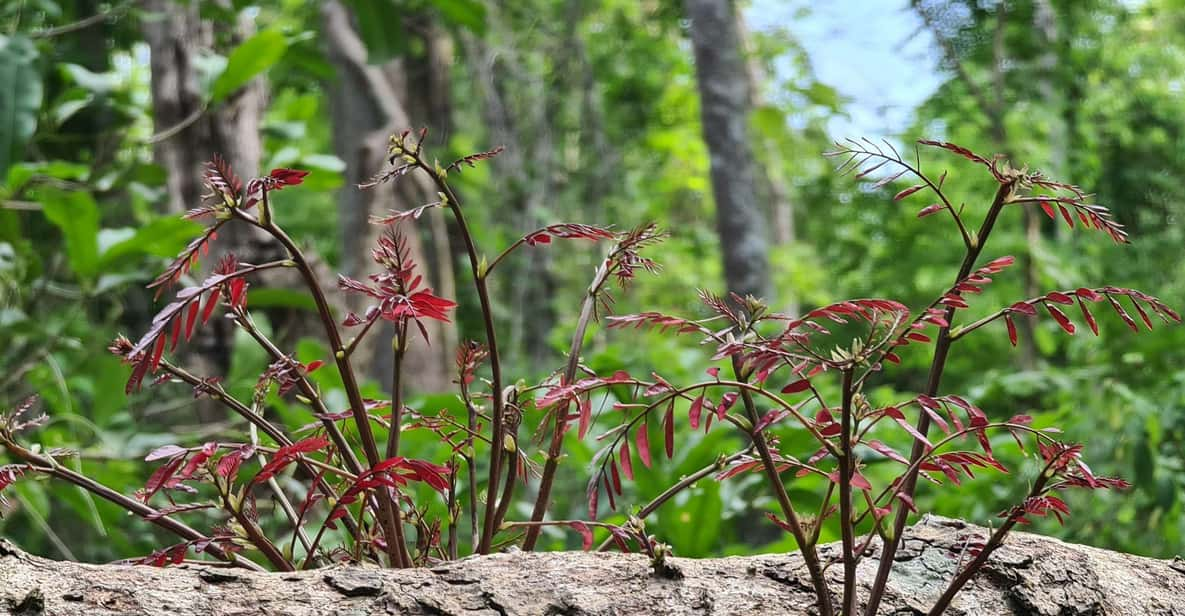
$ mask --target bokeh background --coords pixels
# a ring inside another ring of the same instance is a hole
[[[1181,218],[1185,202],[1185,4],[1178,0],[890,0],[786,1],[568,0],[96,1],[11,0],[0,4],[0,408],[37,393],[51,421],[34,440],[80,451],[70,464],[130,495],[152,470],[141,458],[157,445],[241,439],[243,424],[194,400],[187,388],[164,385],[125,397],[126,368],[104,348],[120,332],[136,339],[161,304],[144,286],[199,230],[178,215],[199,202],[201,163],[219,152],[246,178],[279,166],[310,169],[305,185],[276,194],[275,215],[327,273],[365,274],[374,233],[366,215],[416,206],[435,198],[414,180],[392,190],[361,193],[353,187],[380,169],[388,133],[428,126],[427,145],[441,161],[504,144],[506,153],[456,177],[481,242],[491,253],[541,225],[568,220],[626,228],[653,219],[672,235],[651,253],[665,268],[618,297],[618,312],[652,310],[706,317],[694,289],[724,290],[748,283],[725,275],[721,254],[738,247],[760,245],[761,290],[772,305],[792,312],[851,297],[887,297],[922,307],[949,285],[963,250],[945,219],[915,217],[923,202],[892,203],[898,183],[877,190],[836,173],[822,153],[845,136],[884,139],[908,150],[918,137],[953,141],[983,154],[999,153],[1094,193],[1131,232],[1132,245],[1115,246],[1102,234],[1064,228],[1036,211],[1008,210],[984,258],[1015,254],[1020,261],[974,300],[971,316],[1050,290],[1109,284],[1146,290],[1179,310],[1185,305]],[[1027,413],[1085,443],[1095,472],[1125,477],[1135,486],[1123,494],[1073,494],[1068,522],[1038,521],[1038,531],[1093,545],[1167,558],[1181,551],[1185,520],[1185,327],[1135,333],[1107,313],[1097,340],[1083,327],[1071,338],[1047,318],[1026,322],[1014,349],[1000,323],[957,344],[942,389],[971,398],[997,420]],[[510,374],[531,383],[558,368],[600,248],[571,243],[522,253],[502,269],[493,291]],[[160,544],[149,526],[73,488],[30,478],[7,489],[0,533],[34,553],[96,562],[144,554]],[[763,518],[773,505],[756,476],[702,481],[651,518],[650,529],[686,557],[793,549],[793,543]],[[458,244],[441,217],[420,219],[414,245],[437,290],[460,301],[456,327],[434,330],[434,345],[416,352],[410,406],[427,411],[459,405],[449,389],[453,347],[481,333],[474,297],[452,260]],[[694,340],[595,326],[584,360],[598,371],[658,369],[671,382],[698,378],[711,363]],[[922,486],[921,507],[985,524],[1025,491],[1024,456],[1001,443],[1001,454],[1018,468],[1013,478],[989,474],[955,489]],[[279,279],[254,284],[250,304],[260,322],[304,362],[328,357],[304,297]],[[701,121],[701,91],[742,92],[731,101],[747,156],[729,160],[730,171],[747,173],[753,199],[713,197],[708,141],[723,128]],[[724,430],[696,434],[681,424],[677,452],[628,485],[624,505],[641,504],[680,477],[745,444]],[[186,357],[200,374],[224,375],[230,390],[249,393],[267,360],[226,327],[212,327]],[[994,189],[980,169],[939,153],[922,152],[925,168],[948,173],[949,193],[972,212],[982,211]],[[578,444],[573,436],[556,491],[555,518],[585,516],[584,488],[595,440]],[[924,383],[929,351],[914,344],[900,368],[869,383],[869,398],[884,403],[907,398]],[[312,421],[303,404],[271,395],[268,412],[293,427]],[[744,70],[697,72],[696,56],[708,52],[737,55]],[[760,224],[743,234],[719,232],[716,210],[756,217]],[[368,365],[369,395],[380,398],[390,361],[377,349]],[[275,248],[233,234],[220,240],[249,262]],[[406,452],[429,460],[444,454],[429,436],[409,433]],[[821,485],[801,481],[790,492],[808,509],[821,498]],[[316,373],[333,406],[346,407],[329,369]],[[577,547],[580,539],[558,531],[544,535],[549,547]],[[704,31],[704,11],[722,10],[727,28]],[[790,429],[783,436],[784,453],[808,442]],[[873,464],[871,478],[892,476]]]

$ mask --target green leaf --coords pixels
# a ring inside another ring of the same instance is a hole
[[[314,312],[317,310],[314,300],[308,294],[288,289],[272,288],[252,289],[248,295],[248,302],[251,309],[271,308],[289,308],[302,309]]]
[[[105,235],[115,240],[101,249],[100,267],[105,270],[110,269],[131,257],[145,255],[161,257],[171,257],[180,252],[191,239],[197,235],[201,227],[197,223],[170,216],[155,219],[134,231],[130,229],[104,230]],[[113,235],[118,231],[120,235]]]
[[[367,49],[368,55],[367,60],[368,64],[382,64],[406,51],[406,42],[408,38],[403,28],[402,12],[393,0],[349,0],[348,4],[355,14],[359,35]]]
[[[486,28],[486,10],[484,5],[477,0],[431,0],[433,4],[447,22],[453,25],[463,27],[478,35],[484,35]]]
[[[98,254],[99,212],[98,207],[89,193],[81,191],[69,192],[54,188],[46,188],[39,193],[42,210],[49,221],[61,229],[65,239],[67,256],[72,269],[81,277],[90,279],[99,271],[100,265]]]
[[[0,36],[0,177],[4,176],[10,165],[21,158],[25,145],[35,132],[37,124],[37,113],[41,105],[43,93],[41,78],[36,66],[38,53],[31,41],[23,36]]]
[[[252,37],[233,50],[228,58],[226,67],[214,82],[211,94],[211,103],[217,103],[223,100],[257,76],[265,72],[279,61],[284,55],[288,45],[287,40],[283,34],[276,30],[265,30]]]

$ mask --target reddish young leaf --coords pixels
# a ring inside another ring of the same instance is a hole
[[[802,379],[791,383],[782,388],[781,393],[786,394],[791,394],[800,393],[807,390],[811,387],[810,381],[806,379]]]
[[[150,452],[144,459],[146,461],[154,461],[159,459],[168,458],[187,453],[187,449],[174,445],[165,445]]]
[[[872,486],[868,480],[857,470],[854,470],[852,474],[850,483],[852,487],[863,490],[871,490]]]
[[[594,538],[591,530],[588,525],[581,521],[574,521],[568,525],[582,536],[582,550],[587,551],[591,549]]]
[[[1096,321],[1093,315],[1087,307],[1079,294],[1077,302],[1081,310],[1084,320],[1088,325],[1095,337],[1099,335],[1099,329]]]
[[[1052,316],[1061,328],[1069,334],[1074,334],[1076,330],[1073,324],[1061,310],[1047,303],[1045,306],[1050,315]]]
[[[183,454],[173,458],[157,469],[150,477],[142,490],[137,493],[137,495],[141,501],[147,503],[151,497],[163,487],[170,482],[186,458]]]
[[[299,455],[320,450],[329,445],[329,440],[323,436],[314,436],[278,449],[270,462],[262,468],[252,481],[258,483],[266,480],[275,475],[297,459]],[[373,471],[380,471],[386,469],[377,465]]]
[[[664,431],[664,446],[666,455],[668,459],[672,459],[674,450],[674,401],[672,400],[662,420]]]
[[[868,447],[890,459],[900,463],[908,465],[909,463],[907,459],[889,446],[878,440],[872,440],[865,443]]]
[[[1126,311],[1115,297],[1107,293],[1106,297],[1109,302],[1117,313],[1128,327],[1134,332],[1138,332],[1139,330],[1138,326],[1132,318]]]
[[[923,184],[918,184],[902,190],[893,197],[893,201],[899,201],[927,187]]]
[[[701,419],[704,401],[704,396],[700,395],[692,401],[689,411],[689,422],[692,429],[698,429]]]
[[[188,309],[185,319],[185,323],[184,334],[187,341],[192,339],[192,336],[199,312],[201,302],[199,297],[191,303]]]
[[[591,422],[591,398],[587,397],[579,401],[579,415],[578,438],[582,440],[586,435]]]
[[[1018,339],[1017,338],[1017,328],[1011,316],[1006,314],[1004,318],[1007,329],[1010,342],[1013,347],[1017,346]]]
[[[728,392],[722,396],[721,401],[716,408],[716,415],[719,420],[724,420],[728,411],[735,402],[738,397],[737,392]]]
[[[628,480],[633,480],[634,474],[632,466],[632,462],[628,439],[622,439],[622,443],[619,452],[619,459],[621,463],[622,472]]]
[[[944,208],[944,205],[940,203],[935,203],[924,208],[918,211],[917,216],[918,218],[922,218],[933,214],[940,211]]]
[[[647,469],[652,467],[647,425],[644,423],[635,429],[635,441],[637,446],[639,458]]]
[[[208,322],[214,310],[218,304],[219,299],[221,295],[222,286],[216,286],[210,293],[207,300],[201,315],[201,322],[204,324]]]

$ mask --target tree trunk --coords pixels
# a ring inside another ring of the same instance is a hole
[[[435,192],[421,174],[410,174],[399,181],[360,192],[356,186],[386,167],[386,147],[390,134],[417,128],[408,114],[404,87],[407,76],[398,60],[381,66],[368,64],[366,50],[352,22],[353,16],[340,2],[332,1],[322,5],[323,27],[331,61],[337,69],[336,79],[327,85],[334,127],[334,146],[338,156],[346,162],[346,185],[339,196],[338,204],[341,244],[341,267],[344,274],[361,280],[377,266],[368,257],[382,228],[369,223],[369,216],[392,210],[405,210],[436,200]],[[457,340],[451,326],[431,321],[425,322],[432,344],[428,345],[416,334],[406,357],[403,381],[411,389],[419,391],[439,391],[447,388],[451,375],[451,341]],[[390,341],[393,330],[386,327],[369,334],[369,346],[360,347],[358,364],[371,377],[390,384],[393,365]],[[421,225],[405,222],[401,228],[408,240],[412,258],[426,275],[429,264],[420,234]],[[353,296],[348,299],[352,311],[364,310],[368,298]],[[451,269],[442,266],[431,278],[447,277],[448,282],[437,287],[451,287]],[[429,212],[428,216],[440,216],[441,212]],[[443,241],[437,232],[434,240]]]
[[[750,147],[748,119],[750,97],[746,63],[741,45],[735,8],[730,0],[685,0],[685,10],[690,22],[690,31],[701,103],[701,116],[704,138],[710,154],[710,171],[716,207],[716,218],[723,256],[725,278],[729,291],[744,295],[764,296],[770,288],[766,230],[769,226],[758,199],[757,184],[759,172]]]
[[[166,172],[166,213],[179,214],[199,205],[204,191],[202,183],[204,164],[220,154],[244,181],[258,173],[262,154],[260,127],[267,92],[262,78],[255,79],[214,108],[206,110],[195,61],[197,50],[216,48],[213,24],[200,18],[199,3],[178,3],[171,0],[146,0],[141,27],[150,50],[151,89],[154,126],[154,159]],[[191,345],[183,362],[197,374],[204,376],[222,376],[228,373],[233,339],[233,330],[225,320],[216,319],[203,328]],[[222,255],[233,251],[243,262],[262,262],[281,255],[281,249],[254,230],[241,225],[227,225],[202,265],[202,270],[208,272]],[[223,412],[214,400],[200,400],[195,405],[199,419],[208,420],[223,416]],[[233,45],[250,34],[253,25],[245,20],[238,24],[229,41]]]
[[[132,613],[149,615],[272,614],[559,615],[648,614],[813,615],[814,596],[798,554],[702,559],[670,559],[677,575],[657,578],[646,555],[601,553],[502,553],[417,569],[393,570],[342,566],[290,574],[272,574],[188,564],[168,569],[49,561],[23,553],[10,543],[0,541],[0,609],[10,613],[97,616]],[[1185,564],[1127,555],[1016,532],[956,598],[946,614],[983,616],[1004,615],[1040,616],[1102,614],[1114,616],[1185,614]],[[971,535],[986,537],[990,530],[946,518],[928,517],[907,532],[879,614],[924,614],[946,586],[958,563],[957,556]],[[870,556],[859,567],[861,601],[878,563]],[[838,588],[842,571],[833,566],[828,572],[833,588]],[[838,545],[823,546],[823,555],[837,555]]]

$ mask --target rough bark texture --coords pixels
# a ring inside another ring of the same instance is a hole
[[[609,553],[507,553],[472,558],[431,568],[399,571],[351,567],[339,567],[293,574],[258,574],[241,570],[190,565],[168,569],[55,562],[22,553],[11,544],[0,540],[0,610],[7,613],[98,616],[110,614],[289,614],[568,614],[813,614],[813,597],[798,555],[773,555],[699,560],[674,558],[681,579],[656,578],[645,555]],[[985,615],[1185,615],[1185,562],[1154,560],[1076,545],[1020,532],[1012,536],[954,602],[948,614]],[[968,536],[987,534],[987,529],[931,516],[907,532],[880,614],[924,614],[952,575],[957,554]],[[864,585],[875,573],[876,560],[868,557],[859,565]],[[836,549],[823,548],[823,556],[835,555]],[[838,579],[838,566],[828,572]]]
[[[741,294],[765,295],[769,284],[767,221],[757,193],[759,171],[751,150],[748,122],[750,96],[748,75],[734,5],[730,0],[686,0],[685,5],[694,53],[704,138],[710,154],[710,172],[716,206],[717,227],[724,259],[724,273],[729,290]]]

